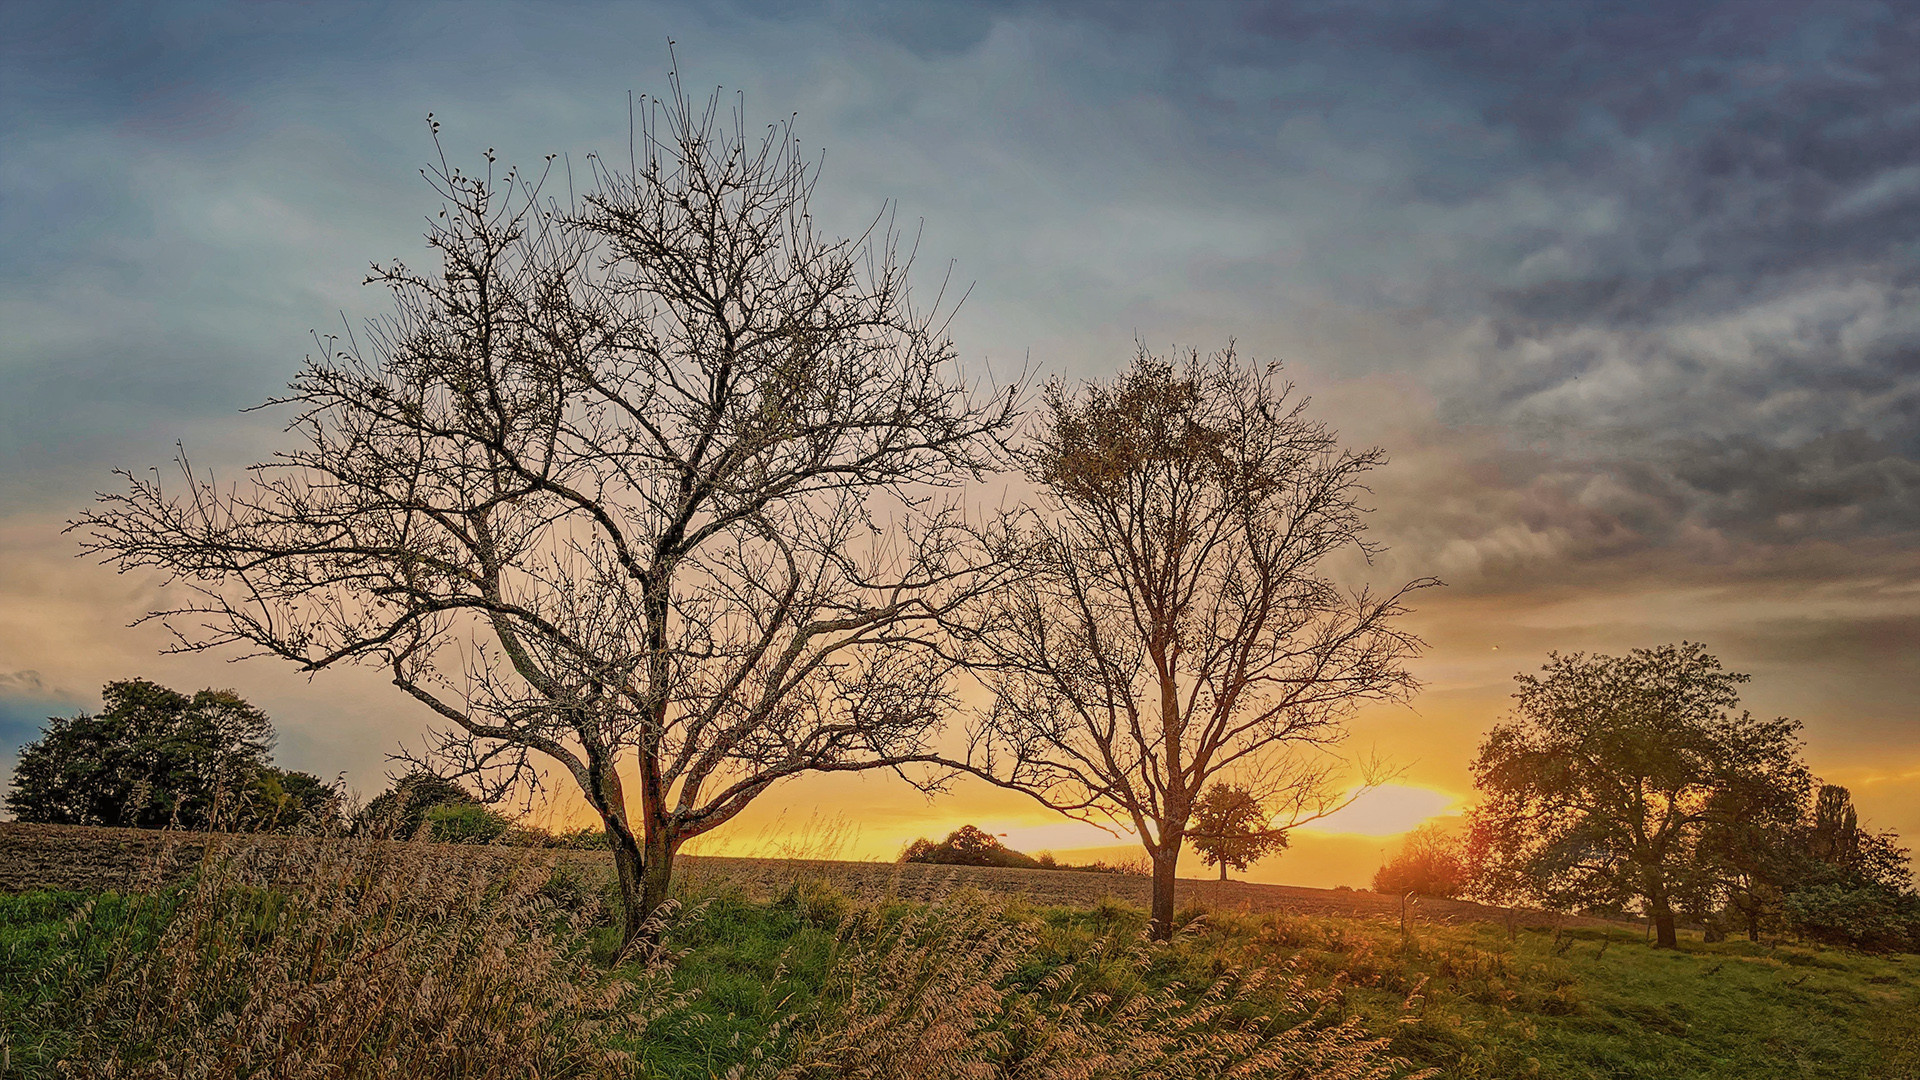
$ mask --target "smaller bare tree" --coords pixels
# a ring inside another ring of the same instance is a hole
[[[1376,548],[1363,536],[1362,480],[1385,459],[1380,451],[1346,452],[1270,369],[1244,369],[1230,348],[1204,360],[1196,351],[1174,362],[1140,351],[1130,369],[1109,385],[1047,388],[1037,441],[1023,454],[1027,474],[1043,491],[1042,506],[1017,532],[1035,567],[976,606],[969,635],[995,703],[976,731],[971,770],[1063,812],[1132,828],[1154,865],[1153,933],[1171,935],[1175,870],[1197,800],[1211,779],[1231,775],[1261,803],[1277,809],[1280,830],[1336,809],[1330,749],[1344,737],[1344,722],[1361,702],[1404,699],[1416,685],[1403,664],[1422,644],[1398,625],[1407,595],[1431,580],[1414,581],[1385,595],[1343,588],[1330,579],[1327,561],[1345,552],[1371,558]]]

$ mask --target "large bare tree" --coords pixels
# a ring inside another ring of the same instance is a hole
[[[964,530],[947,488],[999,461],[999,437],[1014,416],[1015,393],[974,395],[958,380],[938,301],[919,309],[906,291],[911,254],[885,219],[852,240],[820,235],[807,209],[816,174],[784,125],[751,136],[737,111],[693,104],[675,79],[672,98],[644,108],[629,162],[594,165],[590,194],[558,202],[525,174],[464,174],[445,163],[427,171],[444,204],[426,237],[440,264],[429,272],[376,264],[369,281],[391,289],[394,313],[309,358],[286,397],[300,445],[225,487],[183,465],[179,486],[138,475],[79,524],[121,569],[156,568],[184,587],[164,619],[185,651],[235,646],[316,669],[370,663],[442,721],[431,755],[498,793],[559,767],[601,817],[615,857],[629,941],[665,897],[677,849],[730,819],[775,783],[804,772],[914,766],[946,712],[951,651],[936,648],[940,620],[1003,573]]]
[[[1328,561],[1342,554],[1373,555],[1363,531],[1362,480],[1383,459],[1380,451],[1347,452],[1270,368],[1263,372],[1242,367],[1230,348],[1211,357],[1156,358],[1144,350],[1112,384],[1048,388],[1034,446],[1023,455],[1027,473],[1043,494],[1024,546],[1038,567],[978,604],[972,643],[996,701],[977,733],[973,770],[1066,813],[1108,820],[1137,832],[1154,866],[1152,932],[1171,934],[1176,866],[1199,795],[1213,777],[1232,776],[1282,818],[1276,833],[1337,806],[1327,752],[1344,735],[1344,721],[1362,701],[1402,699],[1415,685],[1403,665],[1421,643],[1398,625],[1407,593],[1430,582],[1418,580],[1384,595],[1342,588],[1329,578]]]

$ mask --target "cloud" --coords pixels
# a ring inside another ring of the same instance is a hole
[[[19,696],[47,695],[51,693],[51,689],[36,671],[28,670],[0,672],[0,695]]]

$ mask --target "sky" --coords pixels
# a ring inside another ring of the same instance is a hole
[[[360,284],[369,262],[421,256],[431,112],[453,161],[561,162],[624,150],[629,94],[664,93],[672,48],[689,89],[726,88],[761,125],[787,118],[823,165],[815,213],[841,232],[860,228],[889,201],[918,236],[922,287],[971,285],[951,331],[970,376],[1108,377],[1140,340],[1278,361],[1348,443],[1387,451],[1373,484],[1376,583],[1440,576],[1410,621],[1429,646],[1414,668],[1424,688],[1408,706],[1371,708],[1353,722],[1352,748],[1384,752],[1405,769],[1399,782],[1255,869],[1255,879],[1361,886],[1400,830],[1471,802],[1468,762],[1509,706],[1513,677],[1560,653],[1699,641],[1751,679],[1746,707],[1803,721],[1809,763],[1848,787],[1870,822],[1920,839],[1920,14],[1884,4],[1669,3],[1091,4],[994,3],[100,4],[14,0],[0,7],[0,777],[46,716],[96,707],[103,682],[141,675],[181,688],[232,687],[276,718],[281,762],[377,792],[395,748],[418,743],[422,712],[365,671],[302,676],[274,662],[162,656],[159,630],[128,625],[161,599],[155,582],[79,560],[65,525],[124,469],[166,465],[182,442],[200,467],[232,471],[282,446],[284,416],[244,410],[280,390],[321,333],[384,313],[385,296]],[[1008,795],[966,785],[931,803],[894,780],[875,777],[789,783],[709,842],[712,849],[822,848],[877,858],[971,820],[1033,850],[1114,843]]]

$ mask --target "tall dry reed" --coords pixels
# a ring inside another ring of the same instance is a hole
[[[891,918],[878,907],[858,908],[843,922],[824,1000],[810,1016],[793,1016],[781,1065],[738,1066],[730,1075],[797,1080],[832,1077],[865,1080],[982,1080],[1013,1076],[1035,1080],[1215,1080],[1384,1080],[1422,1077],[1353,1018],[1339,1019],[1340,991],[1316,986],[1290,970],[1224,968],[1209,987],[1153,986],[1145,977],[1160,947],[1136,935],[1106,937],[1077,962],[1055,968],[1025,990],[1016,975],[1031,968],[1040,950],[1032,930],[980,896],[955,894],[942,903]]]
[[[549,864],[529,857],[485,859],[429,844],[328,838],[280,845],[213,844],[186,883],[135,895],[111,926],[96,923],[93,903],[67,923],[63,962],[41,976],[59,983],[46,998],[69,1012],[72,1047],[59,1075],[92,1078],[433,1078],[620,1076],[633,1070],[626,1055],[607,1049],[610,1033],[636,1034],[676,1004],[665,963],[627,965],[611,978],[589,956],[590,905],[563,908],[548,895]]]

